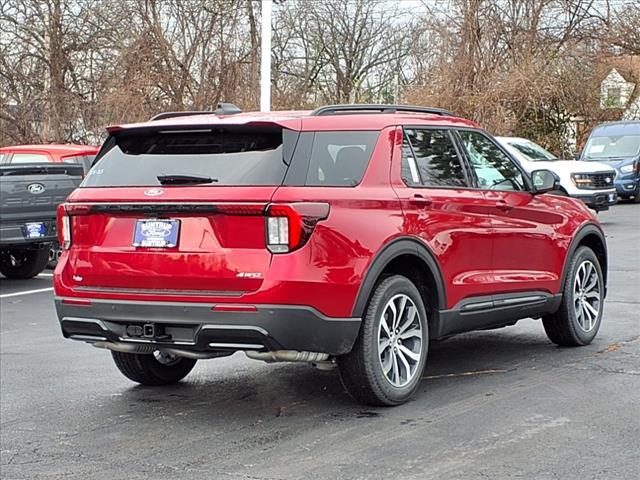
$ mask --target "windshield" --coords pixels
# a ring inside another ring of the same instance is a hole
[[[640,135],[618,135],[616,136],[592,136],[586,144],[583,155],[583,160],[595,160],[611,158],[615,158],[634,157],[640,153]]]
[[[509,144],[516,149],[528,159],[526,160],[535,161],[550,161],[557,160],[557,157],[556,157],[542,147],[532,142],[513,142]]]

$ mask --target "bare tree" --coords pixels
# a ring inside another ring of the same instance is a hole
[[[300,90],[312,101],[333,102],[337,103],[365,101],[375,99],[392,83],[409,49],[410,30],[406,15],[395,5],[389,8],[389,3],[378,0],[334,0],[329,2],[289,1],[284,3],[276,20],[276,47],[274,56],[276,65],[276,88],[280,93],[288,87]]]

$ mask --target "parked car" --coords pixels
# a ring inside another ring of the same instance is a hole
[[[75,163],[83,165],[85,173],[89,170],[95,156],[98,153],[99,147],[82,145],[66,144],[42,144],[40,145],[24,145],[4,147],[0,148],[0,164],[49,163]]]
[[[50,254],[53,244],[57,242],[56,213],[57,208],[80,183],[83,175],[83,166],[66,163],[24,163],[20,164],[0,164],[0,273],[9,278],[16,279],[24,279],[33,277],[43,271],[50,259]]]
[[[326,369],[337,366],[347,391],[357,400],[374,405],[398,405],[408,400],[418,387],[425,365],[430,341],[470,330],[505,327],[527,317],[540,318],[550,341],[574,347],[592,342],[601,324],[607,277],[607,252],[604,233],[589,208],[573,198],[544,194],[558,188],[553,172],[543,169],[527,174],[490,135],[472,122],[434,108],[386,105],[342,105],[317,108],[314,112],[223,113],[236,110],[221,106],[216,114],[167,114],[147,123],[113,126],[93,170],[59,210],[60,240],[64,250],[54,276],[56,310],[65,337],[111,350],[116,365],[127,378],[149,386],[176,383],[188,374],[198,359],[217,358],[243,350],[250,358],[268,361],[305,361]]]
[[[640,203],[640,120],[604,123],[593,129],[584,148],[581,153],[580,160],[591,162],[605,163],[616,169],[615,186],[619,196],[624,199],[633,197],[636,203]]]
[[[26,145],[12,146],[0,148],[0,165],[7,164],[61,163],[73,163],[83,165],[84,175],[88,172],[95,157],[99,150],[99,147],[93,146],[69,144],[37,144],[35,145]],[[60,249],[56,238],[55,242],[51,243],[48,255],[49,259],[47,267],[52,269],[56,266],[58,258],[60,254]]]
[[[606,210],[618,201],[614,182],[616,171],[608,165],[596,162],[586,162],[571,160],[561,160],[539,145],[527,139],[516,137],[495,137],[498,141],[519,163],[529,173],[537,169],[548,169],[558,176],[560,188],[559,193],[580,199],[587,205],[597,211]]]

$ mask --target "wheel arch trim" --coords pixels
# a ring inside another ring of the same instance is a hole
[[[603,274],[605,296],[606,297],[608,273],[608,255],[606,239],[605,235],[601,228],[595,223],[587,223],[579,228],[570,244],[565,257],[560,284],[560,288],[563,289],[566,280],[571,259],[583,240],[590,235],[596,236],[602,244],[605,264],[600,266]]]
[[[445,286],[441,271],[433,253],[424,243],[413,237],[402,237],[395,239],[383,246],[375,256],[373,260],[368,267],[363,280],[360,285],[352,311],[352,317],[356,317],[361,318],[364,314],[366,306],[375,286],[376,282],[386,267],[395,259],[402,255],[413,255],[421,259],[430,271],[434,278],[437,286],[437,290],[438,305],[434,306],[435,310],[446,309],[446,293]]]

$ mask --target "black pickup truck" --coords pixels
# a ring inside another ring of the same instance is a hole
[[[32,278],[42,272],[48,263],[50,251],[57,241],[56,211],[58,205],[64,202],[67,197],[82,181],[83,173],[83,165],[64,163],[45,163],[41,164],[14,164],[0,165],[0,273],[9,278],[18,279]]]

